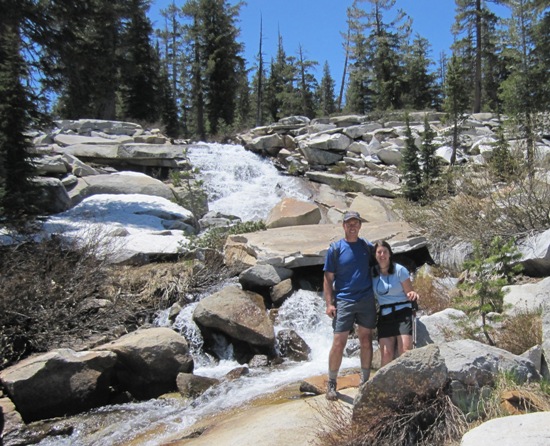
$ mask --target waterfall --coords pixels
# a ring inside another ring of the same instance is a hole
[[[187,155],[192,165],[199,169],[199,178],[204,181],[209,200],[209,210],[240,217],[244,221],[265,220],[270,210],[284,197],[292,197],[307,201],[310,195],[304,185],[298,178],[282,175],[273,165],[270,161],[256,154],[246,150],[241,145],[213,144],[201,144],[191,146],[188,150]]]

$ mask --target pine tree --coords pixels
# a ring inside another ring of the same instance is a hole
[[[403,105],[401,96],[403,75],[402,70],[403,48],[402,43],[408,43],[410,32],[410,21],[404,12],[399,10],[396,17],[390,22],[384,22],[383,12],[391,10],[394,6],[397,0],[365,0],[372,5],[370,11],[366,12],[359,7],[359,0],[355,0],[348,12],[351,35],[350,40],[351,44],[350,55],[351,63],[350,82],[347,94],[347,100],[348,110],[364,113],[373,108],[378,110],[399,109]],[[364,99],[366,95],[373,97],[369,100]]]
[[[415,140],[410,127],[409,117],[407,114],[406,119],[405,147],[402,152],[402,157],[401,170],[404,181],[404,195],[408,200],[415,201],[420,200],[423,194],[422,181],[422,173],[420,169],[418,158],[418,149],[415,144]]]
[[[281,106],[280,113],[280,117],[289,116],[295,114],[296,110],[299,110],[302,104],[302,100],[298,86],[299,78],[299,71],[297,58],[294,56],[288,56],[284,65],[283,66],[282,76],[283,80],[282,90],[280,94],[280,102]]]
[[[506,51],[509,63],[508,68],[510,74],[501,86],[501,98],[503,102],[504,111],[521,130],[522,136],[525,140],[526,159],[529,178],[533,178],[534,174],[535,152],[538,112],[548,111],[544,98],[548,96],[548,66],[541,65],[538,51],[538,43],[543,41],[537,33],[538,27],[543,18],[542,14],[546,6],[539,5],[536,0],[507,0],[507,4],[511,9],[511,18],[507,20],[508,36]]]
[[[460,59],[454,53],[447,67],[445,90],[446,95],[444,105],[446,112],[452,125],[452,152],[450,164],[454,165],[456,161],[456,156],[459,144],[459,139],[460,127],[469,102],[469,98],[464,67]]]
[[[245,66],[245,61],[241,60],[239,65],[237,68],[237,73],[238,85],[236,90],[234,127],[239,130],[252,127],[254,124],[253,108],[251,106],[251,100],[252,102],[250,87],[248,79],[248,72]]]
[[[271,61],[269,76],[267,82],[266,94],[267,98],[267,105],[271,119],[277,122],[281,117],[292,115],[301,105],[301,99],[296,84],[298,77],[297,65],[295,57],[291,56],[287,56],[283,44],[283,38],[279,34],[277,54],[275,59]]]
[[[317,61],[306,60],[301,44],[298,50],[297,68],[298,72],[298,92],[300,99],[300,108],[296,110],[302,115],[311,118],[315,117],[315,107],[314,94],[318,87],[316,79],[310,71],[312,69],[317,65]]]
[[[257,58],[258,67],[257,68],[253,83],[254,95],[256,98],[256,126],[259,126],[263,124],[264,110],[264,83],[266,75],[264,66],[263,49],[262,51],[263,43],[263,18],[260,16],[260,27],[259,46]]]
[[[183,26],[180,20],[182,17],[181,9],[177,7],[174,0],[166,9],[162,9],[160,13],[165,20],[165,27],[161,30],[157,30],[156,33],[163,43],[163,46],[159,52],[162,61],[172,89],[172,96],[176,98],[180,97],[181,93],[179,86],[186,64],[184,43],[183,38]]]
[[[181,129],[180,128],[177,107],[176,101],[173,95],[173,91],[165,65],[162,65],[159,77],[159,82],[160,92],[159,96],[160,100],[161,117],[166,135],[172,138],[176,138],[180,136]]]
[[[422,136],[423,137],[422,144],[420,151],[420,155],[422,163],[422,178],[423,188],[426,190],[440,174],[439,162],[435,155],[436,149],[434,142],[434,138],[437,133],[431,128],[427,113],[424,117],[424,130]]]
[[[189,110],[189,118],[185,120],[188,134],[197,137],[202,140],[206,140],[206,131],[205,104],[203,62],[204,58],[203,53],[203,46],[201,32],[201,25],[199,0],[191,0],[186,3],[182,10],[183,14],[190,19],[190,23],[184,27],[186,42],[190,49],[190,57],[188,97],[188,101],[184,101]]]
[[[518,262],[522,255],[515,246],[514,239],[506,242],[499,237],[495,237],[488,246],[484,246],[478,241],[474,243],[474,258],[465,262],[464,267],[469,270],[471,279],[462,284],[461,288],[469,290],[477,299],[474,305],[469,304],[461,309],[469,313],[479,314],[482,320],[481,329],[490,345],[496,345],[487,322],[487,314],[491,312],[503,312],[504,294],[503,287],[510,284],[514,275],[520,274],[523,266]]]
[[[459,52],[467,66],[468,82],[472,95],[470,107],[473,113],[479,113],[483,108],[484,100],[491,100],[491,105],[495,106],[495,81],[500,75],[501,66],[496,43],[497,32],[496,27],[498,20],[495,14],[491,12],[487,6],[488,3],[502,4],[506,0],[456,0],[457,10],[453,32],[457,38],[452,50]],[[462,34],[463,38],[457,39]]]
[[[374,108],[372,97],[374,93],[372,89],[372,74],[369,65],[367,42],[365,35],[365,26],[364,21],[366,14],[364,10],[359,6],[360,0],[355,0],[347,11],[348,21],[348,42],[346,50],[346,56],[349,56],[349,80],[345,94],[346,98],[344,110],[349,113],[355,113],[366,114]]]
[[[495,178],[499,181],[508,181],[515,177],[519,167],[516,160],[515,160],[510,151],[509,143],[505,135],[504,127],[502,124],[496,129],[497,141],[493,145],[493,149],[491,157],[488,163],[490,171]]]
[[[384,11],[390,11],[395,6],[396,0],[368,0],[372,5],[371,10],[367,15],[366,28],[371,31],[367,36],[367,45],[369,53],[369,62],[372,67],[375,98],[375,108],[379,110],[398,109],[403,105],[401,96],[403,75],[402,68],[403,53],[402,49],[407,46],[409,40],[411,21],[402,10],[398,10],[397,15],[389,22],[384,21]]]
[[[28,19],[33,9],[32,2],[25,0],[4,0],[5,9],[0,16],[0,221],[5,224],[20,224],[32,218],[35,189],[32,184],[31,177],[34,171],[31,162],[32,157],[29,151],[31,144],[26,133],[39,116],[33,96],[24,87],[22,82],[28,78],[28,67],[21,55],[23,42],[21,30],[24,21]]]
[[[121,46],[123,57],[121,66],[122,76],[121,90],[123,94],[123,118],[135,119],[152,123],[160,118],[162,108],[158,97],[161,89],[159,76],[160,66],[158,55],[151,44],[152,26],[146,15],[149,5],[149,0],[129,0],[125,13],[127,16],[121,40]]]
[[[427,39],[417,36],[413,41],[408,53],[405,57],[403,87],[404,91],[403,96],[403,102],[404,106],[417,110],[423,110],[433,108],[436,103],[437,90],[435,84],[435,75],[429,71],[433,62],[429,59],[428,54],[430,46]]]
[[[241,3],[232,6],[225,0],[200,0],[200,16],[202,32],[201,38],[204,50],[203,55],[203,71],[205,84],[206,108],[211,133],[215,135],[219,124],[232,125],[235,117],[236,99],[236,93],[240,81],[238,77],[238,67],[242,65],[242,45],[237,42],[239,31],[236,25]]]
[[[335,95],[334,89],[336,84],[331,76],[329,65],[326,60],[323,69],[323,75],[317,92],[318,102],[317,116],[330,116],[336,112]]]
[[[58,99],[57,110],[61,117],[72,119],[85,118],[114,119],[116,112],[116,95],[119,83],[118,73],[119,65],[118,54],[122,7],[120,1],[96,0],[89,2],[67,2],[55,1],[38,3],[47,19],[47,32],[40,33],[36,43],[41,46],[42,82],[47,89],[54,92]]]
[[[237,40],[239,31],[235,24],[238,16],[241,3],[231,6],[226,0],[190,0],[184,6],[182,11],[190,23],[185,26],[186,41],[191,49],[190,87],[191,103],[191,111],[190,130],[201,139],[206,139],[207,127],[211,134],[216,134],[220,126],[224,128],[234,125],[237,98],[239,87],[242,81],[242,72],[243,60],[241,56],[242,46]]]
[[[546,10],[543,16],[535,27],[533,31],[535,46],[533,53],[534,62],[533,64],[537,72],[536,76],[540,83],[539,94],[540,94],[539,99],[541,103],[540,109],[550,109],[550,22],[550,10]],[[543,4],[542,0],[540,1],[541,5]]]

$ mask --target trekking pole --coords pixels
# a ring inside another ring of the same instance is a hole
[[[413,342],[413,349],[417,347],[417,315],[418,305],[417,301],[413,301],[412,304],[412,322]]]

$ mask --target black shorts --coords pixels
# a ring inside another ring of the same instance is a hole
[[[412,335],[412,308],[402,308],[404,309],[397,310],[383,316],[379,314],[377,323],[378,339],[398,336],[401,335]]]
[[[373,294],[369,294],[354,302],[349,302],[337,299],[336,304],[337,310],[336,317],[332,320],[333,329],[335,333],[351,331],[355,322],[356,323],[364,328],[375,329],[377,317],[375,299]]]

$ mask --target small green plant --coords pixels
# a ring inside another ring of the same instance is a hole
[[[344,163],[342,162],[331,166],[330,171],[331,173],[338,174],[346,174],[347,172],[347,165]]]
[[[357,189],[351,175],[346,173],[343,178],[335,188],[336,189],[343,192],[355,192]]]
[[[548,397],[550,397],[550,382],[548,379],[544,378],[539,382],[541,392]]]
[[[503,309],[504,292],[502,288],[512,282],[513,277],[521,272],[522,268],[521,264],[515,263],[522,257],[515,245],[513,239],[505,243],[499,236],[492,239],[490,246],[484,248],[479,242],[474,242],[474,251],[472,260],[465,262],[464,266],[468,271],[468,277],[459,287],[466,292],[456,303],[458,308],[473,316],[481,315],[481,328],[483,334],[490,345],[496,345],[493,336],[489,333],[490,329],[487,319],[487,314],[491,312],[501,313]]]
[[[488,164],[491,174],[497,179],[501,181],[506,181],[516,176],[519,172],[520,167],[519,164],[511,153],[509,143],[505,136],[503,127],[502,125],[498,127],[496,132],[497,136],[497,141],[493,143],[493,152]]]
[[[292,176],[295,176],[299,174],[299,169],[296,163],[290,163],[287,170],[288,174]]]
[[[182,178],[181,171],[177,170],[171,170],[169,176],[172,183],[174,187],[181,187],[182,185]]]
[[[415,144],[415,140],[411,132],[408,113],[405,118],[406,124],[406,134],[405,147],[402,151],[402,161],[400,167],[403,179],[403,195],[409,200],[414,201],[418,201],[423,197],[422,172],[419,164],[418,153],[418,149]]]
[[[209,229],[202,234],[189,237],[189,242],[185,245],[180,245],[180,250],[212,249],[221,252],[229,235],[233,235],[260,231],[266,229],[264,221],[250,221],[248,222],[240,222],[228,227],[218,227]]]
[[[177,201],[178,204],[192,212],[197,219],[202,217],[208,210],[207,202],[208,200],[207,193],[204,187],[204,181],[195,179],[200,175],[200,169],[195,167],[189,170],[174,170],[170,172],[170,177],[174,186],[183,189],[183,193],[179,194]],[[183,155],[187,156],[186,150]]]

